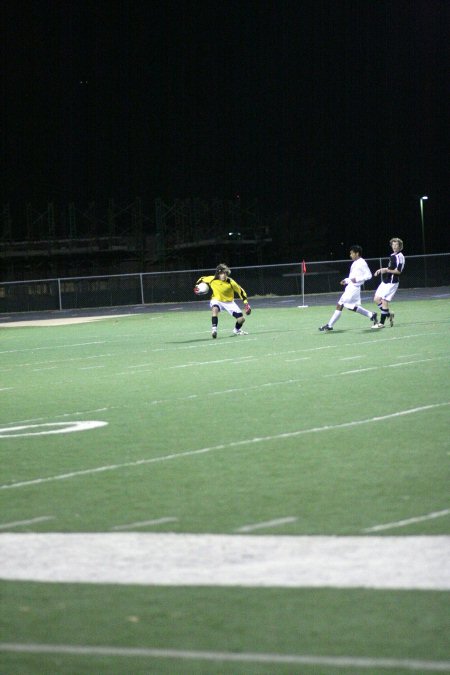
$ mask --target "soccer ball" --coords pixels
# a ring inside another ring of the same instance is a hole
[[[204,282],[200,282],[199,284],[195,286],[194,291],[196,295],[206,295],[209,291],[210,289],[208,284]]]

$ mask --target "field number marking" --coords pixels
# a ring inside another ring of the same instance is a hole
[[[105,426],[109,423],[102,421],[74,421],[72,422],[60,422],[22,425],[18,426],[0,428],[0,438],[9,438],[56,434],[69,433],[89,430]]]

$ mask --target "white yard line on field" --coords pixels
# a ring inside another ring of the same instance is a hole
[[[334,377],[342,375],[354,374],[364,372],[381,369],[399,367],[403,367],[409,365],[416,365],[416,364],[440,360],[444,359],[448,360],[448,355],[439,356],[430,358],[413,360],[413,361],[390,364],[376,366],[353,370],[330,374],[325,375],[324,377]]]
[[[282,518],[276,519],[269,521],[261,522],[249,525],[242,526],[234,531],[240,533],[252,532],[259,529],[263,529],[275,527],[289,523],[296,522],[298,518],[294,517],[286,517]]]
[[[402,520],[384,524],[377,525],[363,530],[361,531],[367,533],[374,532],[402,527],[412,524],[429,520],[445,516],[450,514],[450,509],[446,509],[441,511],[431,513],[423,516],[414,517],[407,519]]]
[[[302,361],[311,360],[311,357],[297,357],[299,358],[291,359],[285,359],[285,362],[288,363],[297,362]]]
[[[0,579],[57,583],[133,584],[140,585],[305,588],[349,588],[437,590],[450,590],[450,536],[301,536],[238,534],[148,533],[128,532],[124,533],[0,533]]]
[[[412,415],[450,405],[450,402],[442,402],[396,412],[385,415],[333,425],[327,425],[278,434],[264,437],[256,437],[199,449],[183,451],[157,457],[142,459],[131,462],[102,466],[90,469],[75,471],[69,473],[0,485],[0,489],[11,489],[43,484],[56,481],[70,479],[78,476],[87,475],[156,463],[200,455],[216,451],[273,441],[279,441],[293,438],[312,433],[318,433],[358,427],[358,426],[393,419],[407,415]]]
[[[175,517],[162,517],[162,518],[136,522],[127,524],[114,526],[110,528],[112,531],[116,531],[132,529],[136,527],[143,527],[151,525],[158,525],[170,522],[175,522],[179,519]]]
[[[225,394],[233,394],[239,392],[245,392],[253,390],[258,390],[269,387],[280,386],[285,386],[289,384],[297,384],[304,381],[304,377],[299,378],[262,383],[260,384],[243,387],[237,387],[228,389],[208,392],[208,396],[221,396]],[[204,397],[204,392],[197,394],[191,394],[179,397],[153,400],[148,402],[147,405],[157,405],[166,403],[172,405],[176,401],[183,401],[200,398]]]
[[[336,374],[329,374],[324,377],[332,377],[338,375],[343,375],[361,373],[379,369],[380,367],[378,366],[374,366],[376,367],[370,367],[353,370],[348,371],[344,371]]]
[[[421,359],[405,362],[400,363],[390,364],[384,367],[401,367],[407,365],[414,365],[418,363],[422,363],[442,359],[448,359],[449,357],[445,355],[446,356],[435,357],[431,358]]]
[[[89,342],[46,346],[40,347],[33,347],[21,349],[8,350],[0,351],[0,354],[35,352],[39,351],[59,349],[69,349],[73,347],[87,346],[95,344],[112,344],[115,340],[98,340]],[[440,335],[440,332],[433,332],[431,333],[415,334],[392,337],[393,338],[381,338],[361,341],[357,345],[366,344],[376,345],[387,342],[423,337],[428,337],[431,335]],[[355,347],[354,342],[340,344],[332,344],[320,347],[295,350],[293,351],[317,351],[323,349],[340,349],[344,346],[348,346]],[[236,344],[240,344],[240,341],[230,340],[228,341],[222,340],[221,345]],[[246,336],[245,342],[257,339]],[[291,352],[277,352],[269,355],[278,355]],[[183,349],[183,347],[175,347],[174,350]],[[167,348],[161,348],[160,351],[167,351]],[[209,344],[212,348],[214,344],[212,341]],[[135,338],[135,333],[130,336]],[[128,336],[121,336],[122,339]],[[203,344],[198,346],[205,346]]]
[[[190,362],[173,366],[169,366],[169,369],[174,369],[191,367],[216,364],[230,362],[236,363],[238,362],[247,361],[251,359],[256,358],[252,355],[247,355],[239,357],[234,357],[223,359],[217,360],[213,360],[198,362]]]
[[[18,521],[7,523],[0,524],[0,530],[13,528],[15,527],[37,523],[55,519],[55,516],[42,516],[26,520]]]
[[[56,345],[52,345],[40,347],[33,347],[21,349],[9,350],[5,351],[1,351],[0,354],[20,353],[29,352],[34,352],[47,350],[62,349],[69,349],[75,347],[80,347],[92,345],[105,344],[111,341],[106,340],[99,340],[97,341],[92,341],[83,343],[79,343]]]
[[[278,654],[258,652],[252,653],[242,652],[238,653],[230,652],[223,652],[167,649],[157,648],[133,648],[108,646],[20,643],[0,643],[0,651],[21,654],[50,654],[95,657],[109,657],[147,659],[171,659],[183,661],[192,660],[215,662],[252,663],[300,666],[312,666],[351,669],[382,669],[427,672],[450,672],[450,661],[363,657],[290,654]],[[89,662],[91,668],[93,663]]]

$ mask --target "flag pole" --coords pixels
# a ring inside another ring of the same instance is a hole
[[[299,305],[298,308],[307,308],[308,306],[309,305],[305,305],[305,301],[304,297],[305,293],[305,277],[307,269],[306,266],[305,260],[303,258],[301,266],[301,276],[302,298],[302,305]]]

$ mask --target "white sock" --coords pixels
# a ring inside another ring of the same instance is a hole
[[[336,310],[335,311],[330,320],[328,323],[328,326],[332,327],[339,319],[341,317],[342,311]]]
[[[356,312],[365,316],[369,318],[371,318],[373,314],[374,313],[360,306],[357,306],[356,308]]]

